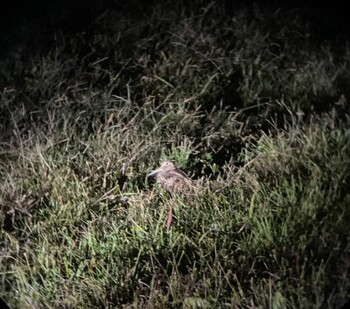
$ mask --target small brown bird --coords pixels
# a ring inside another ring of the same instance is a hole
[[[185,173],[178,169],[176,167],[171,161],[166,160],[162,162],[160,167],[147,175],[148,177],[155,176],[159,185],[169,192],[170,194],[174,194],[188,195],[191,191],[193,187],[193,184],[191,180]],[[172,206],[170,206],[167,222],[167,228],[169,229],[172,222]]]

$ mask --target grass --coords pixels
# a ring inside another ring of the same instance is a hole
[[[49,50],[33,50],[2,63],[4,88],[1,94],[0,205],[1,243],[0,296],[13,308],[36,307],[194,308],[333,308],[342,304],[349,296],[349,223],[350,133],[348,108],[349,52],[347,43],[335,53],[331,42],[324,42],[321,47],[313,41],[312,30],[298,12],[280,10],[272,14],[258,7],[251,11],[240,9],[232,13],[222,5],[200,2],[197,7],[175,5],[171,10],[160,4],[147,16],[134,18],[126,13],[109,11],[95,21],[94,30],[69,36],[57,33]],[[171,159],[194,179],[203,178],[203,190],[188,201],[176,196],[171,200],[146,175],[165,158]],[[165,227],[169,203],[174,207],[174,224],[168,232]]]

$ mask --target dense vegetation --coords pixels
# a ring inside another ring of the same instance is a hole
[[[233,10],[213,2],[202,6],[154,5],[153,11],[134,15],[123,11],[106,11],[86,31],[69,36],[57,31],[51,45],[41,49],[19,49],[17,56],[2,62],[0,109],[0,247],[0,296],[13,308],[86,307],[149,308],[337,308],[349,297],[350,219],[350,134],[348,98],[350,94],[350,51],[348,42],[320,42],[299,11],[268,11],[258,7]],[[177,195],[171,198],[145,176],[165,158],[170,159],[194,179],[202,179],[202,190],[188,201]],[[174,224],[168,232],[165,227],[166,213],[170,202],[174,207]]]

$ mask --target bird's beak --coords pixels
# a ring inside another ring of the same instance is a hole
[[[162,170],[159,168],[155,170],[148,174],[147,177],[151,177],[154,176]]]

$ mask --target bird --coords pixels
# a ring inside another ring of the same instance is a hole
[[[182,171],[177,168],[174,163],[168,160],[166,160],[161,163],[160,167],[156,169],[147,175],[147,177],[151,177],[155,176],[159,185],[167,191],[172,195],[176,194],[186,196],[190,194],[193,189],[193,183],[191,179]],[[172,221],[172,207],[170,204],[169,211],[167,221],[167,229],[169,229],[171,225]]]

